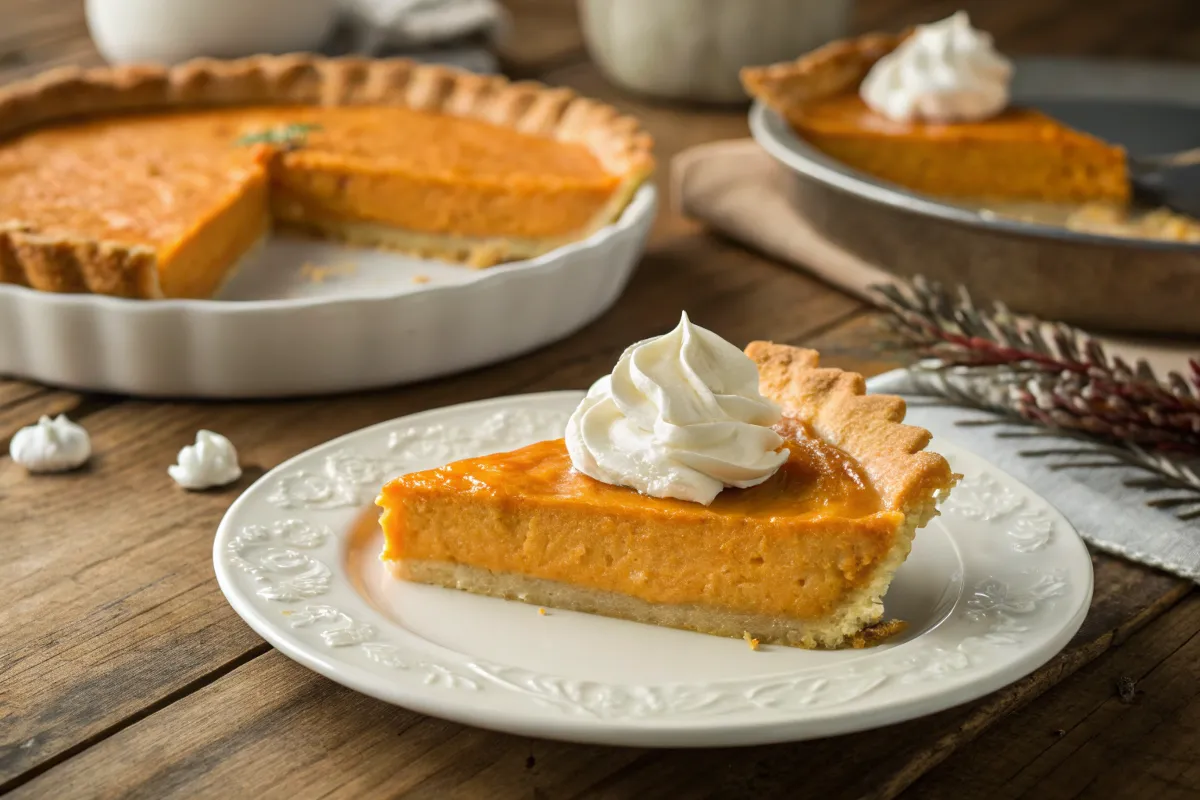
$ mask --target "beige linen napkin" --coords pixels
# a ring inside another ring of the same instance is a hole
[[[672,201],[683,214],[703,222],[717,231],[787,263],[805,270],[855,296],[869,300],[868,286],[889,280],[890,274],[845,251],[824,239],[787,199],[785,168],[778,164],[753,141],[747,139],[708,143],[680,153],[671,164]]]
[[[788,200],[786,170],[750,139],[708,143],[680,153],[671,164],[672,201],[676,209],[719,232],[783,262],[806,271],[854,296],[870,301],[869,285],[889,281],[891,273],[846,251],[824,238]],[[1172,369],[1186,374],[1188,357],[1200,353],[1200,342],[1193,340],[1140,339],[1106,335],[1098,338],[1126,359],[1146,358],[1161,374]]]

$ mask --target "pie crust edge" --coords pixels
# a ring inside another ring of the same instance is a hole
[[[925,450],[933,436],[927,429],[903,423],[907,408],[903,398],[893,395],[866,393],[866,382],[861,374],[820,366],[818,351],[764,341],[754,341],[744,351],[758,365],[761,393],[781,405],[784,414],[807,422],[822,439],[846,452],[864,468],[878,492],[886,510],[905,511],[928,500],[933,493],[950,490],[956,479],[946,458]]]
[[[64,67],[0,88],[0,140],[43,125],[71,119],[126,112],[248,105],[396,105],[488,122],[529,134],[586,146],[609,172],[623,179],[608,209],[606,224],[619,215],[639,185],[653,172],[652,140],[637,121],[605,103],[580,96],[569,89],[472,73],[440,65],[421,64],[407,59],[330,58],[305,54],[228,59],[197,59],[173,66],[131,65],[86,69]],[[155,251],[151,247],[77,237],[48,235],[21,221],[0,219],[0,281],[51,291],[87,292],[145,299],[163,298]]]
[[[853,38],[832,41],[793,60],[759,67],[744,67],[740,72],[741,81],[746,91],[785,117],[802,109],[807,104],[846,92],[857,88],[877,61],[894,50],[913,33],[911,29],[898,34],[873,33]]]

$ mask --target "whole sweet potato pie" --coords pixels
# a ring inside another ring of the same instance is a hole
[[[379,499],[386,542],[382,557],[400,578],[490,595],[726,636],[806,647],[866,646],[898,632],[904,623],[883,618],[882,597],[910,550],[915,532],[936,515],[936,503],[957,480],[944,457],[924,450],[931,437],[927,430],[903,424],[905,405],[900,397],[866,394],[862,375],[818,367],[815,351],[755,341],[745,351],[758,364],[761,393],[781,406],[785,415],[777,426],[789,458],[771,478],[755,487],[722,491],[710,505],[645,496],[630,488],[602,483],[574,470],[562,439],[403,476],[385,486]]]
[[[533,256],[588,235],[613,220],[652,170],[651,141],[634,120],[571,92],[400,60],[328,59],[299,55],[227,61],[199,60],[169,68],[145,66],[56,71],[0,91],[0,281],[60,292],[88,292],[138,298],[204,298],[216,292],[240,257],[275,223],[358,244],[395,249],[480,266]]]

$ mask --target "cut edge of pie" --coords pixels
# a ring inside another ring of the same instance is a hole
[[[817,619],[747,611],[707,604],[655,602],[624,593],[507,571],[495,571],[455,559],[389,558],[395,540],[404,536],[399,510],[405,501],[384,491],[378,503],[385,509],[381,520],[388,542],[382,557],[395,577],[538,605],[597,614],[739,639],[748,631],[762,642],[812,648],[861,647],[878,643],[904,629],[903,620],[884,620],[882,599],[896,571],[909,554],[916,531],[937,515],[937,503],[950,491],[958,477],[943,457],[923,450],[932,436],[927,430],[903,424],[905,401],[896,396],[866,395],[863,376],[836,369],[819,368],[817,352],[765,342],[753,342],[745,351],[759,366],[762,392],[782,406],[785,415],[803,421],[824,441],[846,452],[863,467],[878,493],[884,510],[900,512],[886,552],[862,584],[851,587],[831,612]],[[455,497],[448,494],[442,499],[451,512]]]
[[[314,106],[399,106],[491,123],[534,136],[585,146],[618,184],[586,228],[561,238],[525,241],[506,237],[458,237],[414,232],[366,221],[276,218],[284,225],[316,230],[325,236],[356,244],[380,246],[454,260],[479,267],[537,255],[591,234],[616,219],[654,169],[651,138],[633,118],[604,103],[579,96],[569,89],[484,75],[402,59],[327,58],[303,53],[232,60],[198,59],[173,66],[135,65],[82,69],[66,66],[0,89],[0,140],[51,124],[117,114],[241,106],[301,105]],[[159,254],[150,246],[47,233],[20,219],[0,219],[0,281],[53,291],[93,293],[152,299],[167,296],[160,278]],[[252,232],[265,233],[272,219],[266,203],[245,230],[231,232],[230,247],[253,244]],[[246,177],[250,187],[262,185],[266,173]],[[228,276],[219,272],[208,282],[214,290]],[[274,153],[264,145],[264,165]]]
[[[828,43],[792,61],[742,69],[739,76],[746,91],[784,118],[800,136],[822,151],[851,167],[917,191],[944,197],[1062,203],[1097,201],[1127,204],[1132,196],[1126,150],[1035,110],[1011,106],[992,119],[960,123],[898,123],[879,116],[858,99],[858,89],[874,65],[913,35],[915,28],[896,33],[873,33]],[[870,123],[861,125],[856,114]]]

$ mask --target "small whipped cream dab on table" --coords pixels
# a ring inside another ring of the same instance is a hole
[[[960,11],[945,20],[918,27],[905,41],[875,64],[861,84],[860,94],[864,102],[877,113],[899,122],[923,121],[937,123],[981,121],[998,115],[1008,106],[1013,69],[1011,62],[996,51],[991,35],[971,27],[967,12]]]
[[[632,488],[651,497],[680,499],[709,505],[725,487],[747,488],[766,481],[789,459],[782,437],[771,427],[781,419],[781,408],[760,393],[757,365],[739,349],[709,330],[692,324],[684,312],[678,326],[668,334],[638,342],[626,349],[611,374],[595,382],[568,422],[565,438],[574,469],[601,482]]]
[[[9,449],[11,458],[31,473],[55,473],[73,470],[87,462],[92,453],[89,434],[83,427],[71,421],[64,414],[54,418],[42,416],[36,424],[22,428],[12,438]]]
[[[182,488],[190,490],[200,490],[228,485],[239,479],[242,473],[235,448],[225,436],[206,430],[201,430],[196,435],[195,443],[180,449],[176,463],[168,468],[168,474]]]

